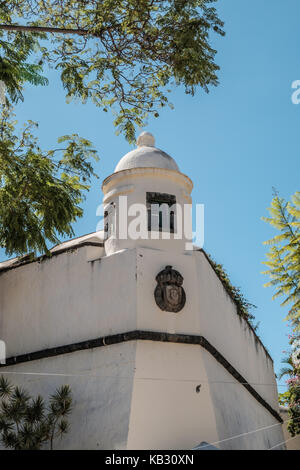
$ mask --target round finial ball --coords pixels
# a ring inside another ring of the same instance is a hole
[[[142,132],[139,136],[137,140],[137,146],[139,147],[143,146],[154,147],[155,145],[155,139],[153,135],[151,133],[147,132]]]

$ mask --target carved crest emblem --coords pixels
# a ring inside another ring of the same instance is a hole
[[[161,310],[167,311],[175,313],[181,311],[184,306],[186,301],[186,297],[185,292],[182,286],[183,282],[183,278],[181,274],[170,266],[166,266],[156,277],[157,285],[154,294],[156,303]]]

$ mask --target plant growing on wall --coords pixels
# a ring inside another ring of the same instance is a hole
[[[239,287],[234,286],[230,280],[228,275],[225,269],[222,264],[217,263],[212,257],[212,256],[205,252],[205,254],[210,263],[223,285],[223,286],[235,304],[237,309],[237,313],[246,320],[248,321],[254,331],[257,331],[258,325],[254,325],[255,316],[251,313],[250,309],[256,308],[256,306],[248,301],[244,296]]]
[[[30,397],[25,389],[13,385],[1,375],[0,380],[0,439],[5,448],[17,450],[38,450],[44,448],[53,449],[55,439],[63,437],[69,430],[69,424],[67,418],[72,409],[72,399],[70,387],[67,385],[61,387],[50,397],[48,406],[40,395],[35,398]]]

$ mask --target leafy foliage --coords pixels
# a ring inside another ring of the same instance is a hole
[[[41,52],[39,41],[46,38],[46,34],[26,32],[4,32],[0,31],[0,82],[4,85],[7,95],[1,105],[0,126],[0,247],[4,247],[8,255],[15,253],[19,255],[30,252],[47,252],[47,242],[59,243],[59,236],[73,236],[72,223],[83,214],[80,206],[91,177],[94,173],[89,158],[97,158],[96,152],[89,141],[75,134],[63,136],[57,140],[61,147],[44,152],[38,144],[37,138],[33,134],[33,129],[38,126],[34,121],[28,121],[18,136],[11,105],[23,99],[23,88],[26,81],[34,85],[45,85],[49,82],[42,74],[43,62],[41,56],[37,63],[32,63],[32,55]],[[0,23],[11,23],[16,11],[14,2],[0,2]],[[19,2],[20,8],[23,2]]]
[[[284,406],[288,406],[288,412],[290,419],[288,423],[288,429],[292,436],[300,434],[300,350],[299,346],[300,344],[299,337],[295,336],[292,336],[291,343],[294,347],[294,352],[281,362],[288,364],[288,367],[283,368],[280,372],[279,379],[285,376],[289,376],[286,382],[288,386],[288,390],[286,392],[279,394],[279,403]],[[297,355],[297,361],[295,359]]]
[[[271,239],[265,242],[270,248],[267,254],[268,261],[263,262],[270,268],[263,274],[268,274],[272,280],[264,286],[271,286],[275,288],[274,300],[280,296],[285,297],[281,306],[291,305],[287,318],[290,322],[293,328],[294,334],[290,335],[290,343],[295,350],[292,354],[282,360],[286,366],[280,370],[279,379],[288,376],[287,382],[288,390],[279,395],[279,403],[288,407],[288,412],[291,419],[288,425],[289,432],[294,436],[300,433],[300,357],[295,362],[295,354],[299,349],[300,313],[300,192],[296,192],[291,198],[292,202],[287,202],[282,198],[279,197],[278,192],[274,189],[274,196],[269,209],[270,217],[263,217],[263,220],[267,222],[280,232]]]
[[[32,133],[33,128],[38,125],[30,120],[25,126],[18,137],[10,107],[2,106],[0,133],[0,246],[5,248],[8,254],[16,253],[21,254],[28,252],[47,252],[47,241],[54,243],[59,243],[58,235],[73,236],[72,222],[83,213],[79,205],[83,198],[83,192],[89,188],[88,183],[94,173],[89,158],[97,158],[96,152],[89,141],[80,137],[76,134],[64,136],[57,140],[61,146],[55,150],[43,151],[39,146],[37,140]]]
[[[5,247],[7,254],[47,251],[47,241],[58,243],[58,236],[73,236],[71,224],[83,213],[79,206],[92,173],[92,167],[87,162],[88,158],[96,155],[90,142],[75,135],[65,136],[58,142],[67,144],[64,149],[42,151],[31,131],[36,124],[29,121],[18,141],[15,131],[15,124],[11,118],[11,105],[23,99],[24,84],[45,85],[49,82],[43,74],[43,67],[47,65],[58,70],[68,101],[74,98],[84,101],[91,100],[106,112],[111,107],[115,116],[114,123],[118,132],[123,132],[129,141],[134,141],[135,126],[143,126],[149,114],[159,117],[158,110],[168,104],[167,94],[172,84],[184,86],[187,93],[194,95],[198,86],[208,92],[210,86],[217,86],[217,73],[219,69],[214,60],[216,52],[210,45],[210,36],[212,32],[223,35],[223,23],[212,6],[213,0],[64,0],[12,0],[8,2],[0,2],[0,85],[4,84],[7,94],[0,121],[0,246]],[[63,155],[57,162],[53,159],[60,151]]]
[[[123,132],[128,140],[133,142],[135,133],[134,126],[143,126],[148,115],[159,116],[158,110],[168,104],[167,91],[173,85],[184,85],[186,93],[194,95],[198,86],[208,92],[210,86],[216,86],[218,82],[217,73],[219,69],[214,60],[216,52],[210,45],[210,36],[212,32],[224,35],[223,22],[219,19],[215,8],[210,5],[216,0],[65,0],[61,1],[53,0],[17,0],[9,2],[9,7],[1,5],[2,23],[13,25],[13,21],[19,24],[24,24],[24,17],[27,21],[26,25],[58,29],[46,46],[40,40],[39,49],[39,63],[46,63],[53,66],[60,71],[61,80],[67,94],[67,100],[78,98],[85,102],[90,99],[105,111],[111,106],[115,115],[114,123],[118,132]],[[21,39],[27,32],[14,31],[13,26],[8,33],[2,29],[1,34]],[[29,29],[31,40],[46,37]],[[74,30],[73,34],[65,34],[66,30]]]
[[[264,243],[271,246],[267,255],[268,261],[263,262],[270,268],[263,274],[268,274],[272,280],[264,286],[274,286],[276,290],[273,300],[280,296],[285,296],[282,306],[292,304],[287,317],[291,322],[295,331],[300,331],[300,192],[296,192],[292,197],[292,202],[287,202],[275,192],[275,194],[269,209],[270,217],[263,217],[263,220],[269,223],[280,232],[280,233]]]
[[[234,286],[231,282],[227,273],[222,264],[218,264],[217,262],[213,260],[211,256],[206,253],[206,255],[223,285],[226,291],[234,302],[237,308],[237,313],[249,322],[254,331],[257,331],[258,325],[254,326],[253,323],[255,316],[249,311],[253,308],[256,308],[256,306],[247,301],[244,296],[239,287]]]
[[[68,432],[69,426],[67,418],[72,409],[72,399],[70,387],[66,385],[57,390],[50,398],[48,406],[46,406],[44,399],[40,396],[33,398],[22,388],[12,385],[2,376],[0,376],[0,437],[4,447],[16,450],[38,450],[48,444],[50,449],[53,449],[54,439],[62,436]]]
[[[0,38],[0,81],[5,84],[5,88],[11,101],[15,103],[19,100],[24,100],[22,90],[25,81],[35,85],[47,85],[48,81],[46,77],[42,76],[42,63],[31,63],[31,54],[39,50],[39,40],[46,38],[45,34],[35,34],[20,32],[17,34],[8,32],[4,35],[1,31]],[[13,11],[12,6],[9,7],[8,3],[0,2],[0,22],[11,22],[11,15]]]
[[[292,376],[294,372],[294,367],[293,363],[292,358],[291,356],[286,356],[288,357],[283,358],[281,362],[286,365],[283,367],[282,367],[278,375],[278,379],[281,380],[283,377],[288,376]]]

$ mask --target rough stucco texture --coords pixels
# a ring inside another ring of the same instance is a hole
[[[24,387],[34,396],[41,394],[45,399],[62,385],[69,384],[73,395],[73,410],[70,416],[70,432],[61,440],[56,440],[54,449],[126,449],[127,441],[135,359],[136,341],[98,349],[77,352],[20,365],[5,369],[11,382]]]

